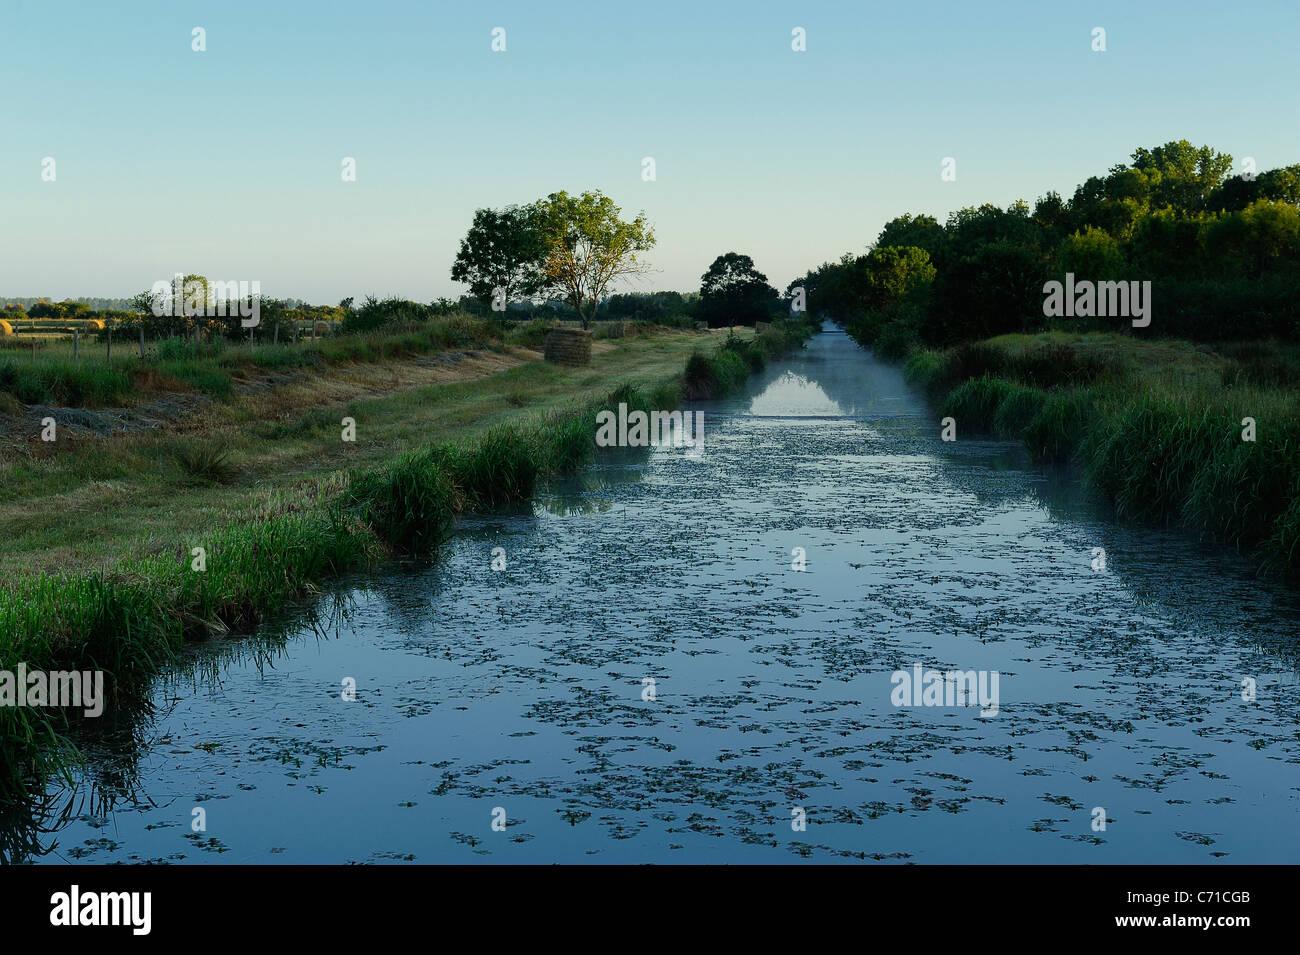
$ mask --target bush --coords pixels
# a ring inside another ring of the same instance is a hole
[[[391,296],[381,300],[377,299],[373,296],[368,296],[362,306],[347,313],[342,324],[343,334],[349,334],[371,332],[387,326],[395,326],[419,324],[435,315],[429,306]]]
[[[543,347],[547,331],[556,324],[552,321],[547,319],[533,319],[516,326],[507,333],[506,339],[509,343],[535,349],[539,349]]]
[[[689,400],[710,400],[724,397],[741,387],[749,376],[749,367],[734,349],[721,348],[712,358],[697,352],[692,354],[687,362],[683,380],[683,396]]]

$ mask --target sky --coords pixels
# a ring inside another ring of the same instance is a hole
[[[823,262],[866,249],[889,219],[907,212],[945,216],[961,206],[1034,200],[1052,188],[1068,196],[1081,181],[1128,159],[1135,148],[1185,138],[1268,168],[1300,162],[1300,3],[1181,0],[1094,2],[661,2],[460,3],[312,0],[123,0],[119,3],[0,0],[0,295],[127,297],[179,272],[261,282],[264,294],[330,305],[347,296],[396,295],[422,301],[466,292],[448,273],[475,208],[529,202],[558,190],[602,190],[630,216],[644,209],[655,228],[654,274],[617,290],[697,289],[712,259],[729,251],[745,252],[778,288]],[[341,178],[344,156],[356,159],[356,182]],[[944,157],[955,158],[955,181],[940,178]],[[1105,29],[1106,52],[1092,50],[1095,27]],[[794,28],[805,30],[806,51],[792,50]],[[505,29],[505,51],[491,50],[496,27]],[[643,180],[643,158],[654,158],[655,181]],[[205,51],[192,50],[195,27],[204,29]]]

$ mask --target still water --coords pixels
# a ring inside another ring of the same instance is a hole
[[[468,521],[434,565],[395,565],[322,598],[310,622],[301,613],[247,639],[204,647],[156,686],[156,712],[90,742],[91,764],[76,794],[52,793],[50,809],[4,833],[8,855],[35,861],[235,863],[448,862],[778,862],[1293,863],[1300,860],[1300,690],[1296,669],[1300,599],[1235,556],[1176,533],[1120,526],[1088,500],[1075,475],[1035,470],[1017,445],[966,438],[941,443],[937,415],[888,367],[830,327],[798,354],[753,378],[744,396],[706,405],[704,454],[669,448],[608,454],[584,476],[546,491],[529,511]],[[893,706],[891,674],[917,666],[998,674],[999,708]],[[506,570],[491,569],[495,547],[505,548]],[[1096,547],[1106,550],[1106,571],[1091,567]],[[343,700],[346,679],[356,680],[356,701]]]

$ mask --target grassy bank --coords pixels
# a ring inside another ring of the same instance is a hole
[[[942,351],[915,351],[905,363],[905,375],[939,403],[939,412],[956,420],[959,438],[979,433],[1022,440],[1037,461],[1079,464],[1094,489],[1126,520],[1178,526],[1256,556],[1267,567],[1300,576],[1300,347],[1275,343],[1228,344],[1210,347],[1172,340],[1144,341],[1125,336],[1057,333],[1005,336]],[[1254,440],[1243,440],[1249,418],[1254,419]]]
[[[227,343],[221,340],[198,343],[182,338],[147,339],[142,358],[138,339],[118,337],[109,358],[106,342],[96,342],[85,336],[75,360],[71,338],[40,340],[40,347],[27,351],[22,340],[0,351],[0,409],[6,397],[25,403],[94,408],[123,404],[168,392],[190,390],[221,398],[230,397],[236,381],[261,371],[310,370],[335,365],[389,361],[451,349],[500,347],[499,333],[488,323],[460,313],[424,321],[390,325],[381,330],[272,344]]]
[[[139,537],[145,513],[123,515],[136,531],[129,543],[118,533],[116,557],[99,572],[18,574],[0,593],[0,670],[13,670],[21,660],[34,670],[104,670],[111,703],[145,693],[150,678],[188,638],[248,628],[343,573],[366,568],[394,554],[428,554],[449,534],[458,515],[528,501],[541,483],[584,466],[595,455],[596,413],[623,402],[644,410],[671,408],[701,383],[678,371],[683,363],[707,373],[711,398],[744,382],[733,374],[737,361],[748,369],[802,342],[810,330],[779,327],[753,340],[730,335],[715,351],[699,351],[700,335],[682,334],[646,341],[628,341],[603,356],[605,368],[561,369],[538,363],[512,368],[492,377],[354,403],[347,408],[362,430],[382,436],[341,470],[325,448],[339,443],[337,407],[317,417],[310,411],[254,438],[264,446],[282,439],[297,452],[271,451],[257,463],[267,474],[266,489],[229,519],[211,519],[227,488],[196,485],[190,500],[179,500],[160,536]],[[28,792],[69,762],[62,713],[4,706],[0,711],[0,795]],[[221,476],[237,481],[242,470],[208,445],[198,445],[188,468],[178,467],[175,481],[204,471],[216,486]],[[58,534],[78,538],[92,525],[76,512],[64,513]],[[448,439],[432,444],[411,430],[429,422],[432,407]],[[73,480],[94,454],[74,448],[61,458]],[[157,459],[159,439],[142,438],[137,464]],[[159,492],[157,474],[144,471],[130,476]],[[294,464],[309,457],[316,462],[316,473],[296,474]],[[38,552],[41,539],[27,536],[29,558]]]

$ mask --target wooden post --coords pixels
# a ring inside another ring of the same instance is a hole
[[[143,360],[145,356],[145,337],[143,325],[141,325],[139,336],[140,359]]]
[[[111,362],[112,327],[111,322],[108,326],[106,362]]]
[[[75,328],[73,329],[74,345],[74,362],[79,361],[79,330]]]

